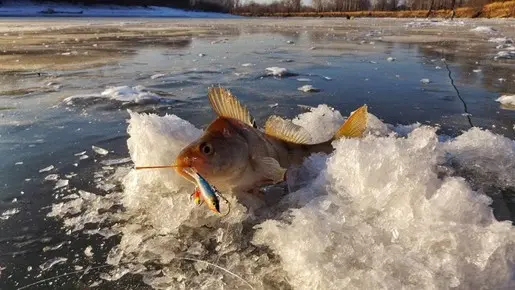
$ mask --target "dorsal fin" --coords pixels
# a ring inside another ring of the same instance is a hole
[[[300,144],[311,144],[311,136],[303,127],[299,126],[288,120],[285,120],[280,117],[274,115],[270,116],[265,125],[265,134],[273,136],[279,139],[293,143]]]
[[[338,139],[342,137],[361,137],[363,134],[367,126],[368,113],[367,110],[367,105],[363,105],[363,106],[354,111],[345,122],[334,135],[333,139]]]
[[[230,93],[230,91],[221,87],[210,87],[208,93],[208,97],[212,107],[218,116],[235,119],[255,128],[257,128],[254,118],[252,117],[247,108],[240,103],[235,96]]]

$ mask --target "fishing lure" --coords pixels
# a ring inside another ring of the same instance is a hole
[[[183,170],[195,180],[197,185],[193,194],[194,199],[196,204],[200,204],[203,200],[206,203],[209,209],[218,214],[221,214],[220,209],[220,204],[218,196],[222,197],[229,205],[229,203],[220,193],[217,189],[213,186],[195,170],[192,168],[184,168]],[[229,211],[224,215],[226,215],[231,211],[229,206]]]

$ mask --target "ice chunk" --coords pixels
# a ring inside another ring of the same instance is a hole
[[[493,33],[497,31],[497,30],[491,27],[487,26],[478,26],[474,28],[469,31],[481,33]]]
[[[270,104],[269,106],[270,108],[274,108],[278,106],[280,104],[277,103],[273,103],[275,104]]]
[[[55,189],[57,189],[68,186],[69,182],[69,180],[65,179],[61,179],[59,180],[58,180],[54,188]]]
[[[311,79],[307,78],[297,78],[297,81],[302,82],[311,82]]]
[[[81,156],[87,153],[87,151],[81,151],[83,152],[75,153],[74,156]]]
[[[497,60],[500,59],[510,59],[515,58],[515,51],[499,51],[495,57],[493,58]]]
[[[276,67],[270,67],[266,68],[266,70],[269,75],[277,76],[282,77],[280,76],[285,76],[288,74],[288,70],[286,68]]]
[[[100,155],[106,155],[110,152],[109,151],[103,148],[99,147],[93,145],[92,147],[93,151]]]
[[[19,161],[21,162],[16,162],[15,165],[23,165],[23,162]]]
[[[481,69],[474,69],[473,71],[474,73],[478,73],[482,71]]]
[[[497,99],[496,100],[496,101],[502,103],[500,104],[509,105],[515,106],[515,95],[503,95]]]
[[[155,74],[150,77],[150,78],[154,80],[155,79],[161,78],[166,76],[165,74],[159,73],[157,74]]]
[[[0,219],[2,220],[6,220],[13,216],[14,215],[20,212],[21,211],[17,208],[11,208],[13,209],[6,210],[0,215]]]
[[[129,157],[125,157],[127,158],[112,159],[108,160],[104,160],[100,162],[101,164],[110,166],[111,165],[115,165],[124,164],[132,161],[133,160]]]
[[[298,88],[299,91],[306,92],[318,92],[321,90],[317,88],[316,88],[311,85],[305,85],[303,86]]]
[[[424,84],[429,84],[431,82],[430,79],[426,78],[424,78],[419,81]]]
[[[87,155],[81,155],[79,158],[79,160],[84,160],[89,158],[89,156]]]
[[[388,56],[387,61],[392,62],[396,60],[397,59],[393,57],[389,57]]]
[[[87,246],[85,250],[84,249],[84,254],[88,257],[92,257],[93,255],[92,248],[91,246]]]
[[[56,257],[45,262],[39,266],[42,271],[46,271],[49,270],[56,265],[59,264],[66,262],[69,259],[62,257]]]
[[[246,63],[242,64],[243,67],[247,67],[254,66],[254,64],[250,63]]]
[[[82,99],[90,99],[107,98],[126,103],[143,104],[155,103],[164,102],[168,102],[168,99],[162,98],[158,95],[147,90],[145,87],[141,86],[130,87],[128,86],[119,86],[117,87],[109,87],[99,94],[81,95],[77,95],[69,97],[63,100],[63,103],[71,105],[77,100]]]
[[[40,173],[45,172],[46,172],[50,171],[54,169],[54,166],[52,165],[49,166],[39,170]]]
[[[57,181],[59,179],[59,175],[57,174],[51,174],[47,176],[44,179],[44,180],[49,181]]]

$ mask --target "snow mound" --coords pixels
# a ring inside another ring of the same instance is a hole
[[[513,140],[480,129],[472,129],[452,140],[440,142],[435,128],[418,124],[392,127],[370,114],[366,137],[359,139],[343,139],[333,142],[335,150],[331,155],[315,154],[306,159],[300,171],[303,184],[278,202],[258,211],[249,211],[229,193],[224,193],[231,203],[231,213],[226,217],[216,216],[203,206],[196,207],[190,197],[193,186],[170,170],[137,170],[120,166],[114,176],[123,186],[123,192],[115,192],[105,195],[81,192],[78,198],[55,205],[50,216],[63,218],[65,227],[74,231],[83,230],[85,223],[102,223],[100,227],[87,233],[105,236],[120,235],[122,240],[107,254],[106,263],[113,266],[112,270],[101,275],[103,280],[116,280],[127,274],[141,274],[144,282],[154,289],[213,288],[245,289],[249,284],[258,289],[381,289],[443,289],[453,287],[464,289],[494,289],[514,287],[511,275],[515,269],[515,232],[510,222],[497,222],[493,216],[489,197],[472,189],[472,184],[451,170],[452,163],[479,175],[467,175],[473,179],[488,175],[492,186],[509,189],[514,186],[515,161]],[[128,145],[131,158],[136,166],[171,164],[181,149],[203,132],[175,115],[160,116],[130,112]],[[316,141],[326,141],[345,120],[341,113],[325,105],[321,105],[296,117],[293,122],[306,128]],[[108,210],[113,204],[125,210],[112,213]]]
[[[133,87],[125,86],[109,87],[99,94],[81,95],[77,95],[68,97],[63,100],[63,103],[67,105],[74,105],[78,101],[92,99],[101,99],[103,98],[118,101],[123,103],[140,104],[165,103],[170,102],[173,100],[163,98],[156,94],[149,91],[143,86],[138,85]]]

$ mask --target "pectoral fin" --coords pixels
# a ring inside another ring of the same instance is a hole
[[[254,158],[253,162],[253,166],[256,171],[256,173],[261,175],[265,179],[269,180],[274,184],[279,182],[284,181],[285,177],[286,169],[281,167],[279,163],[276,159],[269,157],[266,157],[255,160]]]
[[[366,105],[364,105],[356,110],[357,111],[352,112],[350,116],[334,135],[333,139],[338,139],[344,137],[361,137],[366,129],[367,124],[367,120],[368,114]]]

